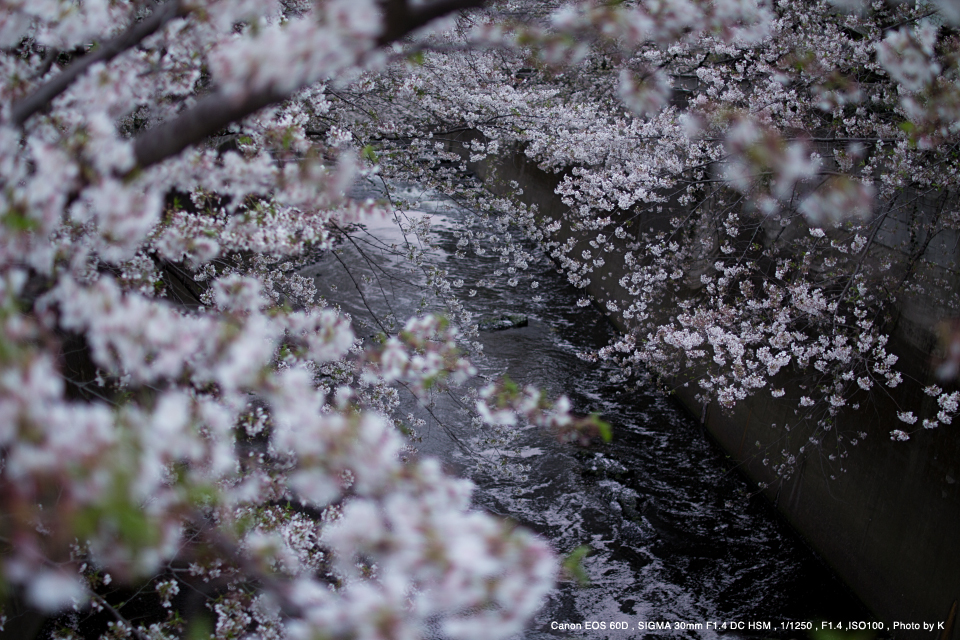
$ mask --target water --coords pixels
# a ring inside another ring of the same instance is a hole
[[[527,280],[512,288],[503,276],[465,300],[468,309],[481,318],[508,313],[528,315],[529,326],[480,334],[484,354],[473,360],[483,378],[506,374],[520,384],[534,384],[554,396],[566,393],[579,413],[597,412],[614,427],[614,441],[583,447],[559,444],[551,435],[534,428],[521,429],[510,446],[491,446],[485,439],[488,430],[474,428],[454,394],[440,394],[426,407],[407,396],[401,410],[425,421],[419,429],[419,451],[441,458],[451,471],[471,478],[478,486],[476,507],[513,519],[545,536],[561,556],[584,544],[591,548],[582,565],[590,581],[586,586],[568,577],[561,581],[523,637],[529,639],[568,637],[806,637],[783,628],[783,623],[817,620],[868,620],[872,617],[739,474],[698,423],[674,402],[649,386],[636,388],[619,381],[614,369],[582,361],[576,353],[600,348],[612,337],[612,329],[595,309],[576,306],[581,295],[542,258],[528,272],[540,285],[534,291]],[[371,335],[423,308],[433,308],[420,271],[409,272],[390,246],[403,247],[403,238],[392,221],[383,221],[343,245],[341,254],[312,268],[320,293],[355,316],[359,335]],[[453,258],[456,242],[450,222],[464,216],[451,201],[398,186],[409,197],[419,197],[418,208],[431,218],[437,247],[423,263],[448,269],[451,279],[465,279],[464,291],[499,265],[495,258]],[[730,631],[730,623],[770,623],[770,629]],[[670,623],[670,629],[638,631],[639,621]],[[506,465],[514,474],[488,472],[489,463]],[[593,629],[563,630],[561,624],[595,625]],[[611,623],[626,624],[631,631],[611,630]]]

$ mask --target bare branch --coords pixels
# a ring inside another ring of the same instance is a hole
[[[203,99],[193,107],[172,120],[145,132],[135,139],[134,151],[138,167],[145,168],[177,154],[186,148],[204,139],[233,122],[240,120],[265,107],[282,102],[296,92],[282,92],[269,88],[238,99],[215,93]],[[427,6],[411,9],[406,0],[386,0],[382,5],[384,10],[385,32],[377,41],[377,45],[382,47],[401,38],[435,19],[458,11],[482,6],[487,0],[440,0]]]
[[[79,59],[58,75],[39,87],[32,94],[12,105],[10,122],[15,126],[21,127],[31,116],[44,108],[71,85],[95,63],[109,61],[121,53],[133,47],[157,31],[168,22],[186,12],[180,0],[172,0],[156,7],[149,17],[132,25],[122,34],[98,47],[95,51]]]

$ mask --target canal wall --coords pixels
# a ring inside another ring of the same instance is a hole
[[[788,432],[770,426],[790,423],[802,390],[785,378],[776,382],[787,391],[781,402],[760,394],[739,402],[733,412],[722,411],[716,403],[704,407],[694,398],[696,391],[676,384],[676,398],[698,418],[744,474],[757,484],[781,513],[889,629],[896,623],[933,623],[935,631],[898,629],[894,637],[960,640],[960,624],[954,620],[960,595],[960,438],[955,425],[922,431],[905,443],[890,442],[889,431],[905,426],[896,419],[897,407],[922,407],[927,414],[936,402],[920,393],[922,386],[932,383],[931,354],[936,342],[936,322],[947,314],[937,290],[903,299],[888,348],[899,357],[898,367],[909,381],[888,395],[879,392],[869,410],[841,413],[836,424],[870,434],[849,452],[844,471],[819,452],[800,454],[793,477],[782,482],[762,459],[781,450],[797,451],[809,435],[798,429]],[[569,220],[566,208],[554,192],[559,177],[542,171],[520,152],[469,165],[496,192],[498,185],[514,179],[524,190],[523,198],[547,217]],[[623,309],[630,296],[617,285],[624,272],[622,265],[608,264],[603,274],[593,273],[586,290],[603,310],[610,299]],[[960,284],[960,276],[948,268],[956,256],[958,239],[942,233],[925,256],[952,287]],[[878,251],[891,250],[901,235],[908,232],[908,221],[892,218],[883,224]],[[559,239],[587,243],[566,224]],[[666,214],[641,221],[645,228],[665,224]],[[615,325],[624,329],[622,319],[605,311]]]

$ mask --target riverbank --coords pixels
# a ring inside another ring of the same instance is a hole
[[[907,443],[890,442],[889,432],[904,426],[896,418],[897,406],[918,406],[932,400],[921,395],[921,387],[932,382],[930,359],[938,311],[935,294],[904,300],[889,345],[908,381],[885,397],[879,393],[871,413],[843,411],[836,421],[869,435],[850,451],[843,474],[815,450],[797,458],[795,473],[787,480],[779,479],[763,461],[770,452],[780,452],[805,441],[808,435],[799,428],[789,433],[769,426],[789,422],[802,391],[784,378],[784,402],[773,402],[767,397],[755,396],[739,402],[734,412],[723,412],[716,403],[704,407],[695,399],[695,389],[674,383],[676,398],[697,417],[753,483],[764,487],[763,494],[891,630],[895,623],[944,623],[935,636],[944,640],[959,640],[955,604],[960,596],[960,558],[954,536],[960,525],[960,438],[949,426],[922,432]],[[527,203],[536,203],[544,217],[565,220],[566,208],[553,191],[558,177],[542,172],[520,153],[470,165],[481,179],[487,179],[495,171],[500,181],[515,180],[522,186]],[[603,273],[593,272],[585,289],[602,310],[610,300],[622,308],[629,295],[616,284],[624,272],[622,265],[608,264]],[[900,624],[893,634],[905,638],[933,637],[929,631]],[[560,230],[560,241],[588,242],[567,224]],[[664,216],[639,221],[643,227],[662,225]],[[625,323],[614,313],[605,313],[622,330]],[[888,232],[896,234],[895,223]]]

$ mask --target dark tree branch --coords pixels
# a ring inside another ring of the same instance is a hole
[[[196,105],[175,118],[139,135],[134,142],[134,151],[138,167],[146,168],[176,154],[222,129],[231,123],[242,119],[265,107],[282,102],[296,92],[284,93],[271,88],[236,99],[215,93],[200,100]],[[385,31],[377,40],[377,46],[385,46],[436,19],[458,11],[482,6],[487,0],[439,0],[427,6],[411,9],[405,0],[386,0],[382,3],[385,26]]]
[[[391,43],[401,38],[420,27],[436,19],[458,11],[480,7],[485,4],[487,0],[438,0],[427,5],[412,9],[408,4],[408,0],[384,0],[382,3],[385,27],[384,32],[378,40],[378,45],[383,46]]]
[[[71,85],[95,63],[109,61],[121,53],[133,47],[157,31],[172,19],[186,13],[179,0],[171,0],[161,5],[158,4],[151,15],[140,22],[134,24],[122,34],[98,47],[95,51],[79,59],[58,75],[38,88],[30,95],[14,104],[11,110],[10,122],[15,126],[20,127],[34,114],[46,108],[51,102]]]
[[[226,97],[220,94],[213,94],[201,99],[198,103],[175,118],[146,131],[136,138],[133,146],[137,164],[141,168],[146,168],[178,153],[222,129],[228,125],[272,104],[280,103],[291,95],[269,89],[242,97],[238,100]]]

